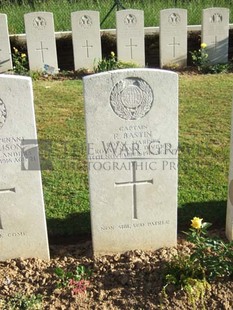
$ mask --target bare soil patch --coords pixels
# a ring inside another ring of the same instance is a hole
[[[17,293],[24,295],[41,294],[43,297],[43,303],[39,309],[146,309],[180,309],[195,309],[184,290],[176,291],[174,287],[169,287],[167,297],[162,294],[164,269],[163,268],[166,261],[170,260],[172,256],[176,254],[178,250],[188,254],[190,253],[190,245],[186,240],[179,238],[177,247],[168,249],[166,248],[151,252],[144,252],[139,250],[131,251],[122,254],[105,256],[98,258],[93,258],[92,251],[91,241],[83,241],[82,243],[70,245],[51,245],[51,261],[47,262],[37,259],[16,259],[0,263],[0,300],[7,300],[12,297]],[[225,309],[233,309],[233,283],[232,279],[224,279],[224,280],[213,282],[204,298],[203,304],[196,304],[197,308],[202,309]],[[54,272],[56,267],[61,267],[65,271],[74,271],[78,265],[83,265],[93,271],[86,293],[82,293],[72,296],[70,288],[65,287],[57,289],[58,279]]]

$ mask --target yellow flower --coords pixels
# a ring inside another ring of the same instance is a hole
[[[201,48],[205,49],[207,46],[207,44],[206,43],[202,43],[201,46]]]
[[[111,53],[111,57],[115,57],[115,53],[112,51]]]
[[[15,53],[18,53],[18,49],[14,47],[13,48]]]
[[[202,226],[202,220],[204,220],[198,217],[194,217],[191,221],[191,226],[196,229],[200,229]]]
[[[26,54],[22,53],[21,56],[21,58],[26,58]]]

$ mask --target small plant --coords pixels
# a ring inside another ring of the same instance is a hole
[[[18,49],[14,47],[13,48],[14,53],[12,54],[13,62],[13,69],[14,73],[21,75],[28,75],[28,64],[27,55],[24,53],[20,53]]]
[[[138,67],[138,65],[132,62],[128,62],[118,61],[116,57],[114,52],[111,52],[110,56],[107,60],[107,58],[104,58],[97,63],[97,66],[94,66],[94,72],[96,73],[108,71],[119,69],[130,68],[134,68]]]
[[[117,60],[114,52],[111,52],[110,56],[107,60],[107,58],[103,58],[102,60],[98,61],[97,66],[94,66],[94,72],[99,73],[97,72],[102,72],[107,71],[114,70],[118,68],[117,64]]]
[[[28,295],[24,295],[20,293],[19,293],[15,295],[15,296],[8,299],[1,309],[6,310],[19,310],[17,309],[24,310],[38,310],[42,309],[42,296],[40,295],[35,295],[33,294],[29,296]]]
[[[202,73],[216,74],[220,73],[224,73],[231,72],[232,70],[232,63],[220,64],[222,63],[216,64],[210,64],[210,62],[208,58],[208,54],[206,50],[207,46],[205,43],[202,43],[200,48],[198,51],[190,52],[192,59],[193,65],[196,66],[198,71]]]
[[[190,52],[192,59],[193,65],[197,67],[198,71],[203,72],[205,72],[207,67],[209,66],[208,54],[206,50],[207,46],[205,43],[202,43],[199,50],[198,51]]]
[[[60,288],[65,287],[66,287],[72,290],[71,291],[72,295],[80,294],[81,293],[85,293],[88,285],[89,285],[89,283],[88,278],[89,280],[93,272],[89,269],[82,265],[76,267],[75,272],[71,272],[71,271],[66,272],[61,268],[59,268],[59,267],[55,269],[55,273],[58,277],[59,278],[59,282],[57,286]]]
[[[206,222],[202,223],[203,219],[195,216],[191,221],[191,227],[188,232],[184,232],[187,236],[187,240],[194,244],[191,248],[191,255],[186,255],[178,253],[171,261],[166,264],[165,277],[164,294],[169,285],[172,285],[180,289],[184,289],[187,293],[193,305],[199,300],[203,305],[203,303],[205,292],[209,289],[211,281],[221,278],[233,277],[233,267],[232,263],[233,259],[233,242],[225,243],[221,239],[214,237],[209,237],[206,230],[212,225]]]
[[[71,289],[71,291],[72,295],[76,295],[85,293],[87,288],[89,284],[89,281],[82,279],[83,280],[78,280],[70,279],[69,282],[69,286]]]
[[[232,71],[232,65],[231,63],[228,63],[224,64],[217,64],[211,65],[205,70],[207,70],[206,73],[215,74],[223,73],[227,73]]]

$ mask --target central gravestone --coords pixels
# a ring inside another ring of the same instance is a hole
[[[101,44],[99,20],[99,12],[95,11],[78,11],[71,13],[72,32],[73,50],[75,67],[75,71],[82,68],[93,70],[94,66],[102,59],[101,52]]]
[[[160,11],[160,67],[169,66],[173,64],[177,65],[184,68],[187,64],[187,10],[183,9],[167,9]]]
[[[103,73],[84,78],[84,89],[89,177],[93,246],[95,255],[122,252],[135,249],[152,250],[167,246],[176,246],[177,218],[177,156],[178,134],[178,77],[176,73],[161,70],[145,69],[131,69],[127,70],[120,70]]]
[[[25,258],[29,258],[33,257],[48,260],[49,255],[46,224],[45,217],[43,197],[36,130],[33,101],[32,84],[31,78],[5,75],[1,75],[0,80],[0,185],[0,260],[6,260],[20,257]]]
[[[140,66],[145,66],[145,53],[144,30],[144,12],[141,10],[134,10],[125,10],[117,11],[116,14],[117,41],[117,50],[118,60],[126,62],[132,62]]]

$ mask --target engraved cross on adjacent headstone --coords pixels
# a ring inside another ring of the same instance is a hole
[[[173,48],[173,57],[176,57],[176,46],[179,46],[181,44],[177,42],[176,43],[176,39],[177,38],[173,37],[173,42],[167,45],[174,47]]]
[[[133,215],[133,219],[138,219],[137,212],[137,195],[136,186],[139,185],[144,185],[153,184],[153,179],[147,180],[136,181],[136,172],[137,166],[136,168],[137,163],[138,162],[134,161],[132,163],[131,161],[132,169],[132,181],[120,182],[115,182],[115,186],[119,187],[120,186],[132,186],[132,203]]]
[[[218,41],[217,36],[215,36],[214,41],[211,42],[211,45],[214,45],[214,49],[216,52],[216,49],[218,45]]]
[[[85,45],[81,47],[86,48],[87,56],[88,59],[90,57],[89,52],[89,48],[93,48],[93,46],[88,44],[88,40],[86,40],[86,45]]]
[[[43,47],[43,43],[41,40],[40,44],[40,48],[37,48],[36,51],[40,51],[41,53],[42,59],[43,64],[44,62],[44,50],[48,50],[48,48]]]
[[[130,56],[132,60],[133,58],[133,47],[137,47],[137,45],[132,43],[133,39],[132,41],[132,38],[130,38],[130,44],[125,46],[130,48],[130,52],[131,56]]]
[[[16,191],[16,189],[14,188],[8,188],[4,189],[0,189],[0,194],[11,193],[15,193]],[[2,221],[1,220],[1,215],[0,217],[0,229],[3,229]]]

